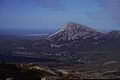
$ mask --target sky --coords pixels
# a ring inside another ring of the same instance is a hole
[[[105,31],[120,29],[120,0],[0,0],[0,30],[20,30],[24,31],[29,30],[46,31],[50,31],[58,29],[63,26],[66,22],[75,22],[81,24],[83,24],[89,26],[98,30]]]

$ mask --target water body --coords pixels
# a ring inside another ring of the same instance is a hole
[[[36,58],[24,56],[16,55],[4,54],[0,54],[0,60],[2,60],[6,62],[52,62],[50,61],[54,62],[58,62],[59,60],[52,59],[48,58]]]

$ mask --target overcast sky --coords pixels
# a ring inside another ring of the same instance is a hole
[[[105,30],[120,29],[120,0],[0,0],[0,29],[22,29],[41,30],[48,30],[57,29],[59,28],[67,22],[74,22],[86,25],[99,30]]]

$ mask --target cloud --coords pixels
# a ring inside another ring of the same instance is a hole
[[[60,0],[38,0],[39,5],[42,7],[47,8],[52,10],[59,11],[59,10],[62,11],[67,10],[66,6],[61,3]]]
[[[101,20],[106,20],[111,19],[115,21],[115,22],[119,22],[120,24],[120,0],[103,0],[106,2],[100,6],[103,7],[103,10],[96,12],[91,14],[90,16],[92,19]]]

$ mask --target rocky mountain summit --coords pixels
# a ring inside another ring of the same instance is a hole
[[[60,29],[55,33],[49,36],[48,41],[49,39],[52,44],[52,46],[58,47],[62,46],[69,45],[69,43],[73,43],[72,45],[76,43],[88,45],[87,44],[91,43],[89,44],[98,44],[105,41],[104,40],[103,38],[105,37],[105,34],[101,33],[94,29],[84,25],[78,24],[73,22],[69,22],[66,24]],[[80,42],[82,43],[79,43]]]
[[[95,39],[97,39],[96,35],[101,35],[102,37],[103,34],[96,31],[96,30],[91,28],[84,25],[78,24],[73,22],[69,22],[66,24],[59,30],[55,33],[50,36],[49,39],[52,40],[60,41],[61,40],[67,40],[65,41],[71,40],[80,39],[78,38],[86,39],[90,37],[93,37],[94,35]]]

